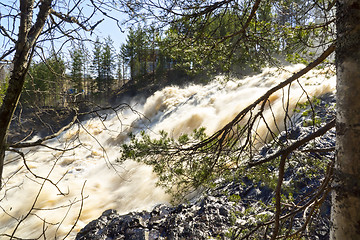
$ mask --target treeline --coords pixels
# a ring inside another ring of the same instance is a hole
[[[149,85],[156,85],[163,81],[166,77],[166,73],[174,67],[173,60],[161,48],[161,38],[156,35],[155,31],[151,32],[138,26],[135,30],[130,30],[126,43],[123,44],[119,50],[115,49],[113,45],[113,40],[109,37],[102,40],[98,38],[93,42],[91,51],[87,48],[90,46],[80,42],[72,45],[67,58],[64,53],[50,53],[47,58],[32,62],[29,69],[21,100],[22,104],[28,106],[66,106],[71,103],[87,100],[99,103],[106,103],[112,97],[118,93],[119,89],[123,88],[134,89],[140,89]]]
[[[144,27],[140,24],[130,29],[125,43],[118,49],[114,48],[113,41],[110,37],[100,40],[99,38],[92,44],[90,52],[84,43],[73,44],[69,53],[70,59],[66,62],[63,54],[51,53],[47,59],[41,61],[33,62],[30,67],[22,99],[22,103],[33,106],[35,104],[43,106],[65,105],[70,102],[82,100],[90,100],[98,102],[105,102],[122,88],[140,89],[146,86],[155,85],[160,85],[165,81],[176,81],[180,79],[179,75],[188,81],[189,76],[202,76],[203,80],[207,81],[209,75],[219,73],[235,74],[250,70],[258,70],[270,61],[285,59],[289,61],[306,61],[305,55],[308,49],[305,43],[311,39],[322,34],[323,29],[305,30],[294,27],[300,21],[307,22],[304,18],[292,19],[294,8],[281,9],[287,14],[278,14],[270,4],[256,11],[255,22],[243,27],[242,17],[237,9],[216,12],[211,15],[200,15],[195,18],[183,16],[172,23],[166,29],[161,31],[151,25]],[[267,38],[260,38],[265,33],[269,33]],[[175,71],[177,74],[168,74]]]
[[[70,103],[87,100],[99,103],[105,103],[112,97],[118,93],[120,88],[135,89],[141,89],[150,85],[159,85],[168,80],[168,71],[176,71],[184,76],[190,75],[189,68],[174,63],[181,62],[170,53],[169,48],[172,46],[163,46],[168,43],[167,36],[152,29],[145,29],[139,25],[134,29],[130,29],[126,42],[118,50],[114,48],[112,39],[108,37],[102,40],[98,38],[89,46],[81,42],[72,45],[66,58],[64,53],[50,53],[47,58],[32,62],[29,69],[21,100],[22,104],[28,106],[66,106]]]
[[[92,52],[89,51],[86,46],[82,43],[72,45],[68,55],[67,61],[63,53],[50,53],[46,59],[32,62],[30,66],[21,99],[21,103],[30,106],[66,106],[71,103],[87,100],[98,101],[102,99],[110,94],[123,83],[124,75],[117,71],[117,62],[120,61],[113,46],[113,42],[109,36],[102,41],[98,38],[93,44]]]

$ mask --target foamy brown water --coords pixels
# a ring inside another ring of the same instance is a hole
[[[21,238],[60,239],[70,231],[69,239],[72,239],[79,230],[106,210],[112,208],[124,213],[135,210],[151,209],[156,204],[170,202],[170,197],[162,189],[156,186],[157,177],[153,174],[150,167],[131,161],[127,161],[120,165],[115,162],[120,156],[120,145],[129,139],[127,137],[130,132],[136,133],[141,129],[148,127],[148,133],[155,137],[160,130],[165,130],[172,136],[177,137],[183,133],[191,133],[194,128],[205,127],[207,134],[212,134],[233,119],[235,115],[273,86],[291,76],[291,73],[300,70],[303,66],[298,65],[286,68],[288,71],[279,72],[275,69],[266,69],[260,74],[242,79],[233,79],[226,81],[220,76],[206,86],[193,85],[185,88],[169,87],[155,93],[141,106],[136,109],[145,115],[144,118],[130,111],[121,112],[117,117],[114,113],[103,122],[98,119],[93,119],[76,126],[64,133],[57,139],[45,143],[53,148],[77,148],[64,152],[42,147],[24,149],[26,160],[32,172],[39,176],[47,177],[57,184],[58,188],[40,178],[34,177],[23,165],[22,159],[15,153],[7,153],[4,174],[5,187],[0,194],[0,212],[0,234],[6,234]],[[299,85],[295,83],[270,97],[272,112],[268,108],[264,113],[265,119],[272,119],[274,112],[277,125],[283,129],[284,107],[289,91],[289,109],[294,108],[297,102],[305,102],[307,99]],[[335,77],[325,76],[325,70],[318,70],[310,72],[299,81],[306,90],[309,96],[317,96],[335,90]],[[266,136],[267,132],[264,124],[259,122],[257,132],[261,136]],[[275,128],[275,121],[269,121],[270,127]],[[0,239],[9,239],[4,235],[0,235]],[[61,196],[59,190],[66,194]],[[78,220],[80,209],[83,209]]]

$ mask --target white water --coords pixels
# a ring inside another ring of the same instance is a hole
[[[118,165],[114,162],[119,156],[120,146],[127,138],[128,133],[138,131],[147,125],[149,134],[156,136],[159,130],[165,130],[175,137],[183,133],[189,133],[195,128],[206,127],[206,133],[211,134],[225,125],[241,110],[264,93],[271,87],[291,76],[291,73],[300,70],[304,66],[298,65],[286,68],[288,71],[279,72],[274,69],[266,69],[260,74],[238,80],[234,79],[226,82],[220,77],[205,86],[194,85],[184,88],[168,87],[149,97],[143,106],[138,106],[137,110],[147,117],[143,118],[129,110],[109,117],[103,122],[98,119],[93,119],[83,123],[83,127],[77,126],[61,135],[58,139],[45,143],[54,148],[71,148],[81,143],[81,146],[69,151],[62,152],[42,147],[24,149],[28,165],[35,174],[44,177],[49,176],[52,181],[57,183],[61,191],[68,194],[64,196],[59,195],[59,191],[51,184],[33,176],[23,165],[21,158],[15,153],[7,153],[4,174],[5,189],[0,194],[0,234],[13,234],[16,224],[20,225],[13,236],[25,238],[38,238],[44,231],[47,239],[61,239],[70,231],[78,216],[83,195],[82,215],[68,238],[72,239],[79,230],[92,220],[100,216],[103,211],[112,208],[124,213],[135,210],[150,209],[156,204],[169,202],[170,198],[164,191],[155,185],[157,179],[149,167],[130,161]],[[311,72],[299,80],[310,96],[316,96],[335,90],[335,77],[326,75],[324,69]],[[284,91],[272,95],[270,99],[277,119],[283,118],[283,109]],[[290,108],[294,107],[298,101],[303,102],[307,100],[298,84],[292,84],[290,92]],[[39,191],[40,194],[31,213],[19,224],[19,219],[24,218],[30,210]],[[265,134],[265,128],[260,126],[257,130],[259,134]],[[268,109],[264,116],[272,116]],[[0,235],[0,239],[9,239],[3,235]]]

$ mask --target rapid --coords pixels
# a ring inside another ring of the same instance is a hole
[[[144,130],[153,137],[157,137],[160,130],[168,132],[170,136],[177,137],[184,133],[191,133],[195,128],[206,127],[206,133],[210,135],[220,129],[230,121],[242,110],[272,87],[285,80],[294,73],[302,69],[303,65],[286,66],[283,70],[275,68],[265,68],[261,73],[238,79],[219,76],[206,85],[191,85],[182,88],[171,86],[156,92],[142,103],[131,102],[132,109],[124,109],[116,113],[108,113],[106,119],[94,118],[75,125],[55,139],[45,142],[46,146],[22,149],[29,170],[24,165],[23,157],[15,152],[7,152],[4,169],[3,181],[5,186],[0,193],[0,239],[18,238],[31,239],[73,239],[78,231],[92,220],[100,216],[102,212],[108,209],[115,209],[120,213],[126,213],[137,210],[150,210],[158,203],[169,203],[171,198],[164,190],[156,185],[157,177],[152,171],[151,167],[129,160],[120,164],[116,162],[121,153],[121,145],[129,140],[128,135]],[[284,105],[288,105],[290,110],[295,108],[296,104],[305,102],[308,98],[335,91],[335,78],[333,69],[326,68],[311,71],[296,82],[270,96],[271,108],[264,111],[265,118],[275,115],[273,124],[284,129]],[[265,136],[267,130],[265,126],[258,125],[257,134]]]

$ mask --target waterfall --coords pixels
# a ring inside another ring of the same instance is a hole
[[[295,65],[281,70],[274,68],[266,68],[261,73],[239,79],[218,76],[206,85],[191,85],[182,88],[173,86],[167,87],[155,93],[147,99],[144,104],[131,103],[132,108],[109,114],[105,120],[97,118],[91,119],[76,125],[55,139],[46,142],[47,147],[42,146],[23,149],[27,165],[30,171],[24,166],[22,157],[16,152],[7,152],[3,181],[6,185],[0,193],[0,238],[5,240],[7,235],[23,238],[60,239],[70,233],[69,238],[73,238],[77,232],[93,219],[98,218],[106,209],[116,209],[120,214],[136,210],[149,210],[157,204],[170,202],[171,198],[165,191],[156,185],[157,177],[149,166],[128,160],[121,164],[115,162],[120,156],[120,144],[127,143],[129,133],[137,134],[140,130],[144,130],[153,137],[157,137],[160,130],[164,130],[175,138],[184,133],[190,133],[196,128],[205,127],[208,135],[220,129],[231,120],[243,109],[263,94],[271,87],[283,81],[305,66]],[[271,123],[283,129],[284,101],[289,98],[289,108],[293,109],[297,104],[307,101],[308,97],[319,96],[326,93],[335,91],[335,72],[327,68],[311,71],[296,82],[270,96],[271,108],[264,111],[264,117],[277,119]],[[260,124],[256,131],[260,135],[266,136],[266,128]],[[51,182],[39,177],[47,177]],[[303,92],[304,88],[309,96]]]

